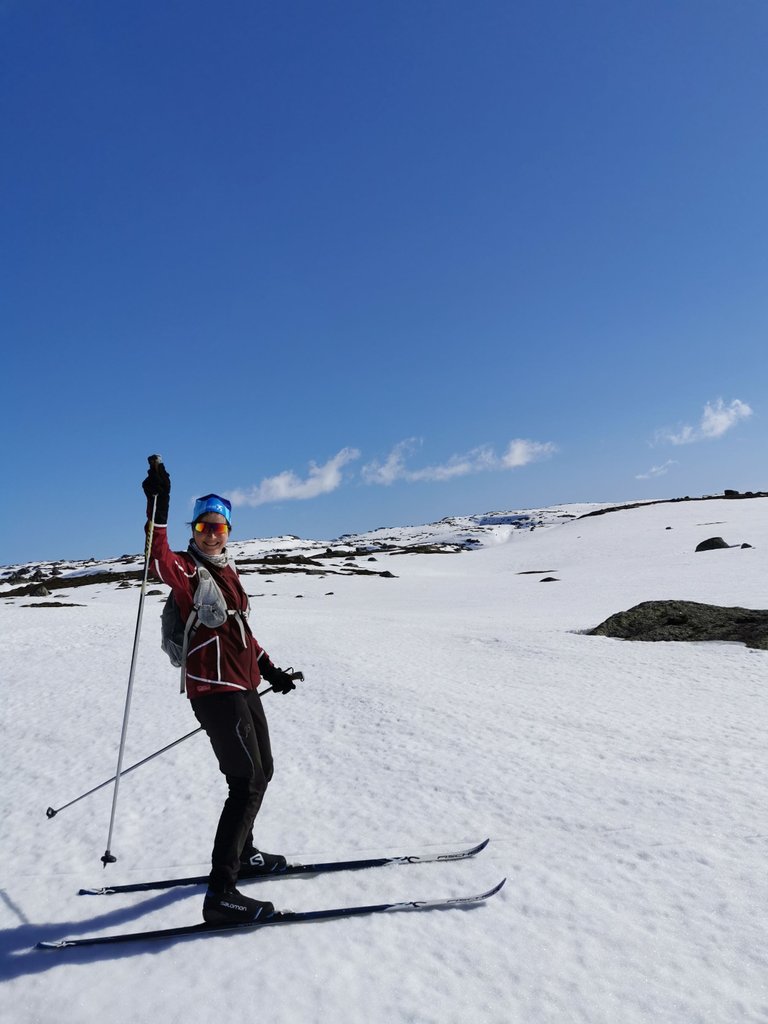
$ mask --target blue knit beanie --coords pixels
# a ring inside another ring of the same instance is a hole
[[[197,522],[201,517],[207,513],[217,513],[223,516],[231,528],[231,504],[227,499],[215,494],[209,494],[196,499],[194,507],[192,522]]]

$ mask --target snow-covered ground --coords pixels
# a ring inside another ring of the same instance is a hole
[[[193,923],[200,915],[202,890],[79,898],[79,886],[203,872],[225,787],[203,735],[198,735],[122,780],[112,851],[119,861],[102,870],[112,798],[109,786],[48,820],[45,814],[114,774],[139,591],[107,580],[38,598],[3,598],[18,582],[0,585],[3,750],[0,1015],[19,1024],[252,1021],[280,1024],[459,1024],[604,1024],[768,1022],[766,741],[768,653],[733,644],[641,644],[586,636],[583,631],[642,600],[674,598],[765,609],[768,572],[768,498],[658,504],[579,520],[584,506],[530,512],[523,526],[502,513],[344,538],[342,546],[368,548],[358,565],[396,578],[353,574],[342,557],[324,559],[328,572],[245,574],[255,632],[276,663],[303,669],[307,681],[292,695],[266,697],[277,772],[257,824],[257,842],[298,860],[434,851],[491,837],[489,849],[471,861],[257,882],[247,890],[295,910],[477,892],[508,876],[506,889],[474,909],[394,914],[150,944],[39,953],[37,940]],[[147,597],[125,761],[129,765],[197,726],[159,645],[160,594]],[[324,552],[328,543],[285,539],[235,544],[239,556]],[[476,549],[444,554],[397,553],[381,545],[467,544]],[[713,535],[754,546],[694,554],[696,543]],[[78,607],[25,608],[48,599]],[[63,578],[87,567],[60,565]]]

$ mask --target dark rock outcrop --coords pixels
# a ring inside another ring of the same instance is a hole
[[[723,494],[709,495],[694,498],[687,496],[678,498],[653,500],[645,502],[635,502],[613,506],[588,512],[577,518],[587,518],[599,516],[614,512],[646,507],[651,505],[664,504],[673,504],[683,502],[693,502],[717,500],[722,498],[735,499],[748,499],[768,497],[768,492],[762,491],[752,492],[754,491],[740,492],[727,489]]]
[[[84,605],[57,601],[52,601],[48,602],[40,602],[33,604],[22,604],[21,608],[31,608],[76,607],[85,607]]]
[[[643,602],[626,611],[614,614],[594,629],[589,631],[589,635],[597,635],[629,640],[656,642],[663,641],[722,641],[741,642],[752,648],[768,650],[768,610],[756,610],[737,607],[725,607],[689,601],[664,600]]]
[[[721,537],[712,537],[700,542],[695,549],[696,552],[728,548],[731,546]]]

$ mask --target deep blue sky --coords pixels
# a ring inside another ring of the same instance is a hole
[[[172,541],[182,546],[193,496],[207,491],[240,492],[235,519],[238,537],[291,533],[315,537],[493,509],[718,492],[724,488],[767,489],[766,451],[768,284],[768,5],[762,0],[596,2],[491,0],[283,1],[5,0],[0,5],[0,111],[2,135],[0,310],[3,345],[1,564],[44,558],[117,555],[141,549],[145,456],[160,450],[173,476]]]

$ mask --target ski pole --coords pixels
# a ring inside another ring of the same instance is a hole
[[[101,859],[104,867],[116,861],[116,857],[111,853],[111,845],[124,752],[138,649],[149,568],[151,547],[154,529],[157,504],[157,494],[154,494],[145,547],[144,569],[140,595],[133,647],[119,749],[109,827],[106,850]],[[160,455],[152,455],[148,460],[150,467],[162,462]]]
[[[121,776],[125,776],[131,772],[147,763],[202,731],[202,726],[188,733],[125,769],[121,771]],[[48,807],[45,815],[50,819],[56,816],[59,812],[64,810],[115,781],[115,775],[109,779],[103,782],[58,808]],[[303,672],[290,673],[292,679],[303,681]],[[260,698],[273,691],[273,687],[269,687],[259,691]]]
[[[181,737],[131,766],[121,771],[121,777],[125,776],[131,772],[171,749],[202,730],[202,727],[199,728]],[[103,782],[58,808],[48,807],[46,811],[46,816],[50,819],[60,812],[115,781],[115,775],[109,779]]]

